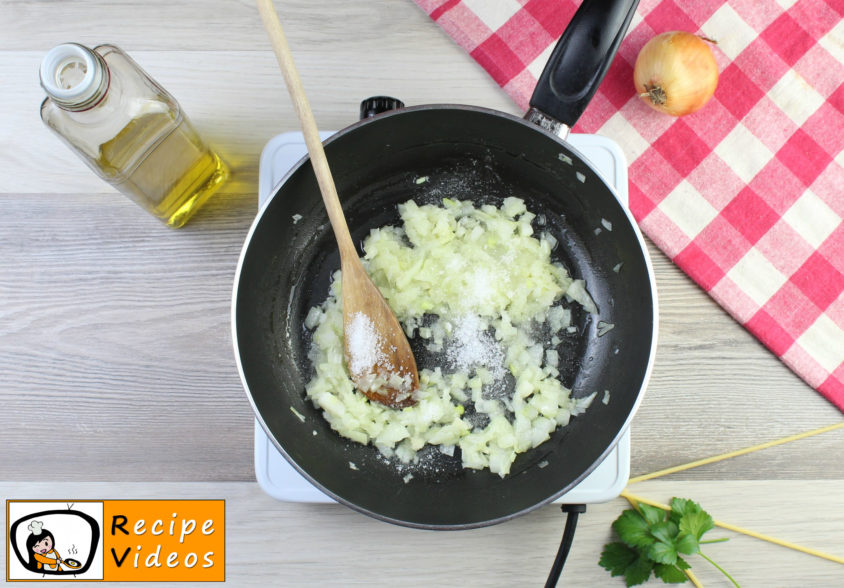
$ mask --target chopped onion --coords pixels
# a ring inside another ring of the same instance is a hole
[[[398,411],[370,401],[354,387],[344,362],[341,272],[334,275],[328,300],[309,311],[304,324],[314,330],[309,356],[316,373],[306,387],[306,394],[337,433],[358,443],[374,445],[386,457],[408,464],[419,459],[419,450],[428,445],[451,457],[459,446],[463,467],[488,470],[505,477],[517,455],[545,442],[558,426],[566,426],[571,416],[583,412],[591,399],[571,400],[569,391],[559,379],[560,354],[548,343],[561,340],[555,334],[571,330],[571,311],[562,304],[564,297],[583,306],[588,313],[598,312],[583,280],[573,280],[561,265],[551,260],[552,240],[549,233],[534,238],[531,223],[535,217],[520,198],[506,198],[499,209],[488,204],[477,208],[470,202],[444,198],[442,206],[416,204],[413,200],[398,206],[403,226],[375,228],[364,242],[364,265],[408,333],[418,332],[431,351],[444,354],[445,363],[435,366],[421,366],[416,405]],[[550,332],[551,337],[538,337],[539,332]]]
[[[616,326],[612,323],[605,322],[600,320],[597,325],[597,336],[600,337],[604,335],[614,328]]]

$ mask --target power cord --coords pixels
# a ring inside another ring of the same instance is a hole
[[[563,504],[560,509],[567,514],[563,536],[553,564],[547,580],[545,584],[545,588],[554,588],[557,584],[559,578],[572,545],[575,531],[579,515],[586,512],[586,504]]]

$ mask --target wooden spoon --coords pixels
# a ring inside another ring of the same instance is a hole
[[[320,138],[317,127],[280,22],[271,0],[258,0],[258,8],[270,39],[301,125],[313,168],[339,249],[341,260],[345,355],[351,377],[358,389],[371,399],[394,408],[401,408],[415,403],[413,396],[419,385],[416,363],[406,337],[395,315],[363,267],[351,238]]]

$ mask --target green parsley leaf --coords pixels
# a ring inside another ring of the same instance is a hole
[[[647,524],[652,526],[665,520],[667,514],[662,509],[639,503],[638,507],[641,514],[647,523]]]
[[[678,534],[678,527],[673,521],[662,521],[651,526],[650,531],[654,538],[665,543],[673,544],[675,541]]]
[[[670,512],[666,515],[665,510],[639,503],[636,509],[626,509],[612,524],[621,541],[605,545],[599,564],[615,576],[623,575],[628,587],[646,582],[652,572],[666,583],[682,583],[688,579],[683,571],[691,567],[679,554],[700,554],[700,540],[703,534],[714,528],[714,519],[697,503],[688,499],[672,498]],[[715,564],[734,584],[739,586],[727,573]]]
[[[653,543],[654,539],[649,532],[649,525],[641,515],[636,511],[631,509],[627,509],[620,515],[612,525],[622,542],[631,547],[646,547]]]
[[[673,497],[670,504],[671,508],[671,518],[679,523],[679,519],[685,514],[691,512],[698,512],[702,510],[700,505],[691,500]]]
[[[675,564],[678,555],[675,546],[671,543],[667,543],[660,541],[656,541],[648,548],[646,554],[649,557],[656,562],[671,565]]]
[[[695,512],[686,512],[681,518],[679,522],[679,531],[693,535],[699,541],[704,533],[714,528],[714,522],[711,516],[702,510]]]
[[[689,579],[681,569],[676,566],[661,564],[655,564],[654,571],[655,576],[661,579],[666,583],[683,583],[688,581]]]
[[[700,550],[698,539],[693,535],[681,533],[675,544],[678,552],[684,554],[691,555],[699,552]]]
[[[626,585],[629,587],[641,584],[647,581],[654,567],[654,563],[645,557],[640,557],[626,569],[625,575]]]
[[[619,576],[624,575],[627,569],[638,557],[638,553],[623,543],[619,542],[614,542],[605,545],[600,558],[599,564],[610,572],[612,576]]]

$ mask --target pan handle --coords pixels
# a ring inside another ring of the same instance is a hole
[[[584,0],[574,15],[554,49],[541,75],[530,101],[531,110],[527,113],[526,118],[564,137],[582,114],[604,77],[627,30],[639,0]]]
[[[362,101],[360,105],[360,120],[373,117],[384,112],[405,107],[405,104],[399,99],[389,96],[373,96]]]

